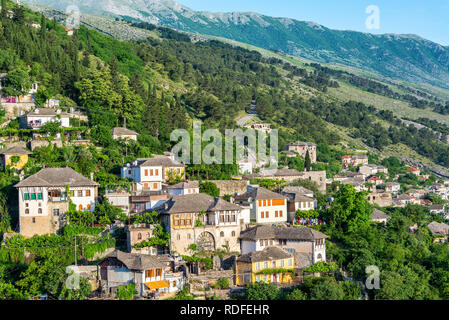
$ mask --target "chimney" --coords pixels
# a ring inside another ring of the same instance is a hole
[[[94,174],[92,171],[90,174],[90,180],[93,181],[94,181]]]

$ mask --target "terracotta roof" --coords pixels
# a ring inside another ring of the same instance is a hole
[[[130,130],[126,128],[120,127],[116,127],[112,129],[111,132],[112,135],[138,135],[138,133],[134,131]]]
[[[419,169],[415,168],[409,168],[408,171],[416,171],[414,172],[421,171]]]
[[[215,198],[203,193],[197,194],[179,195],[171,198],[165,203],[153,209],[156,211],[167,214],[184,213],[199,212],[203,211],[207,212],[222,211],[240,211],[241,207],[237,205],[227,202],[219,198]]]
[[[270,200],[287,199],[286,197],[278,193],[273,192],[261,187],[259,187],[247,191],[247,192],[241,195],[237,195],[234,199],[241,200],[248,200],[250,197],[254,200]]]
[[[33,153],[31,152],[26,150],[26,149],[16,146],[17,147],[13,147],[6,150],[2,150],[1,149],[0,154],[7,155],[29,155]]]
[[[245,240],[251,240],[256,241],[262,239],[271,239],[294,240],[306,240],[310,241],[318,239],[325,239],[329,237],[323,233],[307,227],[278,227],[270,225],[261,225],[248,229],[241,233],[240,239]]]
[[[55,186],[62,187],[68,185],[72,187],[81,186],[99,186],[99,184],[89,179],[78,173],[74,170],[68,167],[64,168],[45,168],[41,170],[36,174],[32,175],[15,185],[16,188],[25,187],[50,187]]]
[[[157,268],[164,268],[165,266],[163,262],[159,260],[158,256],[155,256],[129,253],[128,253],[117,250],[106,256],[106,258],[115,258],[121,262],[130,270],[144,271],[145,270]]]
[[[254,251],[236,258],[238,262],[247,262],[251,263],[253,262],[270,261],[274,260],[285,259],[293,257],[292,255],[288,253],[284,250],[280,248],[272,246],[273,247],[268,247],[266,248],[262,251]]]

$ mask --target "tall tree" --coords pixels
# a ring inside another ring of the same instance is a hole
[[[306,153],[304,166],[306,170],[307,171],[311,171],[312,167],[312,165],[309,151],[308,149]]]

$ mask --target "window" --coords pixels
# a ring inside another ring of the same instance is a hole
[[[261,263],[257,262],[255,267],[257,271],[260,270],[260,264]]]
[[[158,176],[159,174],[159,170],[157,169],[155,169],[155,175]]]
[[[262,205],[262,201],[260,200],[257,202],[259,203],[259,207],[263,206]]]
[[[232,231],[232,237],[235,237],[236,235],[235,231]]]
[[[264,274],[263,277],[263,281],[266,282],[268,281],[268,278],[266,274]]]
[[[162,269],[156,269],[156,275],[157,277],[161,277],[162,275]]]
[[[225,236],[223,230],[221,233],[220,231],[220,236],[223,237]]]
[[[284,267],[284,260],[281,260],[280,265],[282,267]]]
[[[147,270],[146,274],[147,278],[153,278],[155,275],[154,269],[150,269],[152,270]]]
[[[272,200],[272,205],[275,206],[280,206],[285,204],[285,199],[281,199],[279,200]]]
[[[191,238],[191,234],[188,234],[187,237],[189,241]]]
[[[278,211],[275,211],[275,217],[278,217]]]
[[[318,253],[317,260],[321,261],[322,260],[322,256],[323,255],[319,254]]]
[[[292,259],[289,259],[288,262],[288,266],[292,266]]]
[[[269,218],[269,212],[267,212],[269,211],[265,212],[265,217],[268,218]]]
[[[153,189],[158,189],[158,184],[156,183],[153,184]]]
[[[36,200],[36,193],[31,193],[31,200]]]
[[[60,214],[60,210],[58,209],[53,209],[53,215],[55,216],[59,216]]]
[[[269,240],[265,240],[265,246],[269,246]]]
[[[29,209],[25,209],[25,214],[29,214]]]
[[[82,190],[78,190],[77,195],[78,197],[82,197],[83,195],[83,194]]]
[[[279,214],[280,214],[280,217],[283,217],[283,211],[281,210]]]
[[[24,196],[24,200],[30,200],[30,194],[29,193],[25,193]]]
[[[70,190],[70,196],[73,197],[75,196],[74,190]]]
[[[145,176],[148,176],[148,169],[145,169]]]
[[[29,207],[29,203],[25,203],[25,207],[28,208]]]
[[[263,206],[266,206],[266,200],[263,200]]]
[[[261,212],[261,218],[263,219],[265,217],[265,213],[263,212]]]
[[[264,262],[264,269],[268,268],[268,262]]]
[[[263,247],[264,245],[264,240],[260,240],[260,246]]]
[[[81,211],[82,211],[82,205],[80,203],[78,210]]]
[[[32,218],[32,223],[35,223],[36,222],[35,218]]]
[[[86,190],[86,197],[92,196],[91,195],[91,191],[90,190]]]
[[[138,233],[138,240],[141,240],[142,238],[142,234],[140,233]]]
[[[38,214],[42,214],[42,208],[39,208],[38,210]]]
[[[150,176],[153,176],[154,174],[154,173],[153,169],[150,169]]]
[[[43,194],[42,193],[38,193],[38,197],[36,197],[40,200],[44,199],[43,198]]]
[[[181,240],[181,237],[178,233],[177,238],[177,240]]]
[[[89,204],[87,204],[87,210],[90,210],[91,209],[91,205]]]
[[[256,282],[260,282],[261,278],[260,275],[256,275]]]

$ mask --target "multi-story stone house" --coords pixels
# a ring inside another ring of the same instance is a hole
[[[162,184],[168,181],[172,178],[178,177],[183,180],[185,177],[185,166],[172,159],[170,156],[164,155],[154,155],[153,158],[137,159],[131,163],[127,163],[122,169],[121,176],[123,178],[129,178],[133,180],[132,191],[158,191],[162,190]]]
[[[108,199],[109,203],[116,207],[121,209],[124,213],[128,215],[130,212],[130,193],[126,191],[113,191],[107,190],[105,195],[103,196],[107,199]]]
[[[296,268],[301,269],[321,261],[326,261],[326,240],[328,236],[320,232],[310,228],[304,227],[278,227],[271,225],[258,226],[253,227],[241,233],[240,239],[242,254],[245,254],[256,251],[261,251],[268,247],[276,246],[283,249],[295,257]]]
[[[261,187],[253,188],[251,187],[247,192],[241,195],[237,195],[235,198],[235,203],[244,206],[249,206],[250,210],[250,218],[251,222],[262,224],[281,223],[287,222],[287,197],[277,193],[273,192]]]
[[[395,182],[387,182],[385,185],[385,189],[386,191],[391,193],[396,194],[400,191],[401,187],[399,183]]]
[[[130,198],[130,215],[134,215],[150,211],[164,203],[170,199],[170,195],[162,191],[144,191],[142,192],[138,192],[133,194]]]
[[[154,232],[156,226],[149,224],[134,224],[126,227],[127,239],[127,244],[128,252],[134,253],[154,255],[162,255],[168,253],[168,248],[165,246],[154,246],[142,248],[134,248],[135,245],[141,242],[149,240],[151,238],[155,237]]]
[[[170,242],[170,251],[183,255],[190,255],[192,252],[189,247],[194,243],[200,251],[211,252],[225,247],[234,252],[240,252],[240,246],[238,240],[240,233],[240,219],[241,207],[218,198],[212,197],[206,194],[197,194],[180,195],[172,197],[169,201],[154,209],[161,214],[161,222],[165,227],[167,232],[171,233]]]
[[[368,194],[368,198],[367,198],[369,203],[374,205],[375,204],[380,206],[381,207],[387,207],[393,205],[393,200],[392,193],[386,191],[380,190],[375,189],[374,187],[372,192]]]
[[[138,296],[147,297],[153,294],[166,294],[182,290],[185,284],[185,279],[182,272],[178,273],[173,272],[172,259],[167,256],[157,256],[127,253],[115,250],[98,264],[98,275],[100,282],[100,286],[103,292],[113,296],[117,293],[118,287],[127,285],[131,283],[136,284],[136,289]]]
[[[294,142],[287,145],[287,150],[290,152],[295,152],[305,159],[307,152],[309,152],[309,156],[312,163],[316,163],[317,161],[317,145],[313,143],[309,142]]]
[[[0,151],[0,157],[1,165],[5,168],[9,165],[13,168],[17,169],[21,169],[27,164],[28,160],[28,156],[32,153],[20,147],[13,147],[6,150],[4,150]]]
[[[356,167],[362,165],[368,165],[369,160],[367,155],[346,155],[342,157],[342,165],[345,167],[353,166]]]
[[[288,198],[288,222],[292,222],[296,220],[296,211],[308,211],[317,209],[318,203],[314,196],[313,192],[302,187],[287,187],[283,189],[282,194]]]
[[[245,285],[251,283],[263,281],[261,282],[280,284],[287,284],[292,282],[293,274],[295,270],[295,259],[293,255],[278,247],[268,247],[261,251],[256,251],[250,252],[241,256],[236,259],[234,267],[235,273],[235,285]],[[293,272],[284,272],[290,270]]]
[[[424,200],[428,192],[427,190],[419,189],[410,189],[405,192],[406,194],[411,196],[415,198],[416,199],[420,200]]]
[[[26,237],[55,233],[64,225],[64,213],[68,211],[69,207],[69,198],[79,211],[94,211],[96,202],[98,197],[98,188],[99,184],[83,176],[67,166],[66,168],[44,168],[37,173],[21,181],[15,185],[18,191],[19,213],[19,221],[20,233]]]
[[[370,220],[376,223],[380,223],[386,225],[388,221],[391,217],[387,215],[382,211],[379,210],[375,208],[373,209],[373,213]]]
[[[368,165],[363,165],[358,169],[359,173],[363,174],[366,178],[367,177],[379,174],[380,173],[388,174],[388,169],[382,166],[377,165],[373,164],[366,164]]]

